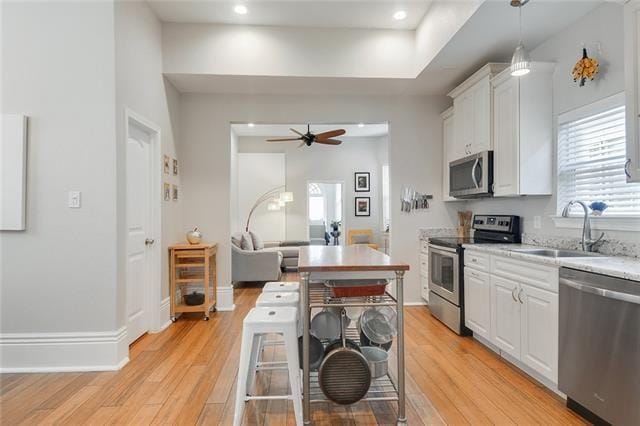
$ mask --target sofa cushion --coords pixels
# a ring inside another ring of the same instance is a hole
[[[263,241],[257,234],[252,231],[248,232],[250,233],[252,239],[253,245],[254,250],[262,250],[265,246],[264,242]]]
[[[252,251],[254,250],[253,241],[250,233],[245,231],[242,235],[241,248],[244,250]]]
[[[366,234],[355,234],[357,235],[352,235],[351,238],[353,244],[369,244],[370,242],[370,236]]]
[[[262,251],[278,252],[282,253],[283,257],[286,258],[299,257],[299,247],[295,246],[290,246],[292,247],[272,247],[264,248]]]
[[[240,248],[241,248],[242,244],[242,233],[233,233],[231,237],[232,244],[237,247]]]

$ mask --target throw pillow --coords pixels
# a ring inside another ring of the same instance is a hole
[[[242,248],[242,234],[240,233],[233,233],[231,237],[232,244],[239,248]]]
[[[261,250],[265,248],[264,243],[262,239],[255,233],[251,231],[248,233],[250,233],[252,240],[254,250]]]
[[[353,235],[352,238],[352,242],[355,244],[370,244],[369,235],[363,234],[359,234],[361,235]]]
[[[252,251],[254,250],[253,241],[250,233],[245,231],[242,235],[241,248],[244,250]]]

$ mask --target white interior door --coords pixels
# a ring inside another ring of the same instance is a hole
[[[150,248],[154,241],[150,234],[151,222],[151,148],[149,135],[133,127],[129,129],[130,135],[127,141],[127,168],[126,172],[127,180],[127,250],[126,281],[127,335],[130,344],[149,330],[149,283],[151,276],[151,263]]]

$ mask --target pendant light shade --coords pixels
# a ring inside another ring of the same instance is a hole
[[[517,7],[519,12],[519,43],[512,57],[510,69],[511,69],[511,75],[519,77],[528,74],[531,69],[531,61],[528,53],[523,44],[522,29],[522,7],[530,0],[512,0],[510,4],[514,7]]]
[[[510,66],[512,76],[521,76],[525,75],[529,73],[531,69],[531,61],[529,55],[527,51],[521,42],[517,47],[512,57],[511,64],[511,68]]]

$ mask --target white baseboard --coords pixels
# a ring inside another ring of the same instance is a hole
[[[404,302],[403,305],[406,306],[426,306],[429,305],[425,302]]]
[[[21,372],[60,372],[83,371],[110,371],[119,370],[129,361],[128,356],[127,331],[123,325],[119,330],[107,332],[51,333],[6,333],[0,335],[0,373]]]
[[[216,307],[218,311],[234,311],[235,307],[233,296],[233,286],[225,286],[223,287],[217,287],[217,300]]]
[[[168,297],[161,301],[160,305],[158,326],[149,332],[153,333],[160,333],[172,324],[170,317],[170,298]]]

